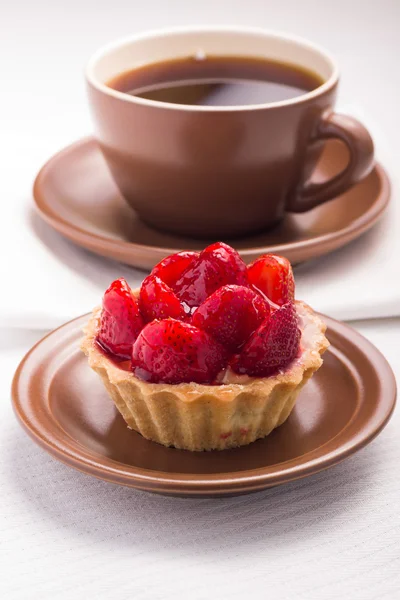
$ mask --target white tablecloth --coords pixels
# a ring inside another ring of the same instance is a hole
[[[2,49],[0,131],[0,186],[3,213],[0,222],[0,366],[0,597],[8,600],[97,598],[166,600],[250,597],[315,600],[395,598],[399,593],[400,528],[399,507],[400,422],[397,411],[385,431],[366,449],[335,468],[302,481],[249,496],[216,500],[187,500],[158,497],[103,483],[58,464],[30,441],[17,424],[11,410],[9,388],[14,369],[22,356],[46,329],[91,308],[111,279],[124,274],[132,284],[141,280],[143,274],[92,255],[68,243],[32,215],[31,184],[36,171],[54,151],[91,131],[81,70],[89,54],[105,42],[141,29],[198,23],[237,23],[292,31],[326,46],[339,60],[343,73],[339,106],[364,119],[378,141],[378,157],[388,168],[394,184],[394,199],[389,216],[369,234],[339,252],[298,269],[298,294],[320,309],[342,318],[400,316],[399,269],[398,265],[400,221],[398,202],[398,137],[400,133],[398,72],[400,4],[397,0],[364,1],[276,0],[216,1],[138,0],[69,0],[68,4],[39,0],[18,0],[0,5],[0,45]],[[357,323],[357,328],[381,349],[400,376],[400,317]]]

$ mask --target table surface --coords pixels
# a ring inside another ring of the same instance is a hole
[[[215,500],[207,499],[189,500],[158,497],[98,481],[56,462],[28,439],[12,415],[9,390],[13,372],[24,353],[46,332],[9,326],[3,317],[0,335],[0,490],[0,596],[9,600],[95,598],[184,599],[258,597],[313,600],[395,598],[400,591],[400,483],[397,472],[400,459],[400,418],[397,410],[384,432],[365,449],[335,468],[298,482],[249,496]],[[303,35],[327,47],[338,58],[342,71],[341,97],[344,102],[356,101],[384,130],[395,162],[399,159],[397,140],[400,130],[398,115],[399,91],[398,73],[400,5],[398,0],[365,1],[275,0],[176,1],[70,0],[66,5],[48,0],[17,0],[0,6],[0,44],[3,51],[0,127],[2,142],[0,150],[3,217],[0,221],[0,240],[3,265],[25,249],[21,224],[31,204],[30,189],[35,172],[52,152],[91,131],[81,70],[90,53],[103,43],[139,30],[174,25],[218,23],[262,26]],[[400,377],[400,318],[353,322],[354,326],[385,354],[396,374]],[[19,275],[27,280],[26,307],[34,292],[32,267]],[[14,291],[3,284],[0,305],[1,314],[4,298]],[[82,272],[71,270],[71,279],[82,277]]]

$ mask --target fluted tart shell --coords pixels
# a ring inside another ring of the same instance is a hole
[[[95,309],[86,328],[81,347],[88,358],[89,365],[100,377],[109,395],[129,427],[148,439],[161,444],[191,451],[222,450],[248,444],[267,435],[275,428],[283,424],[290,415],[300,391],[322,364],[321,356],[330,344],[325,336],[326,326],[320,317],[305,303],[296,300],[296,308],[302,333],[299,356],[282,371],[273,376],[262,378],[252,378],[231,373],[220,374],[224,383],[217,385],[206,385],[194,383],[169,384],[159,383],[149,383],[138,378],[130,370],[123,370],[100,349],[96,341],[101,309]]]

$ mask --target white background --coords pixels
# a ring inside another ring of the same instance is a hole
[[[328,48],[337,58],[342,70],[340,105],[362,117],[378,139],[378,158],[387,166],[394,183],[394,202],[399,190],[396,177],[399,166],[399,53],[400,1],[286,0],[112,1],[0,0],[0,185],[2,213],[0,220],[0,369],[2,376],[0,387],[0,596],[12,600],[59,598],[217,599],[251,597],[293,599],[392,599],[399,593],[400,526],[399,509],[400,422],[397,412],[383,434],[366,449],[340,466],[307,480],[246,497],[221,500],[186,500],[157,497],[99,482],[57,463],[27,439],[11,414],[9,388],[12,374],[20,358],[43,333],[40,329],[90,309],[110,280],[126,270],[74,247],[38,221],[32,213],[31,184],[36,171],[53,152],[91,131],[82,74],[85,61],[99,45],[140,30],[172,25],[219,23],[263,26],[302,35]],[[348,248],[301,269],[298,282],[303,296],[332,314],[345,317],[400,315],[399,267],[396,252],[400,229],[397,204],[393,204],[391,215],[376,230]],[[355,326],[384,352],[398,376],[400,372],[399,352],[400,318],[358,321]],[[132,279],[139,281],[143,274],[128,271]]]

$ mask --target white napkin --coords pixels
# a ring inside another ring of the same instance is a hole
[[[0,223],[2,254],[2,281],[6,282],[5,291],[0,297],[0,326],[50,329],[78,315],[88,311],[99,302],[105,289],[114,278],[124,276],[132,286],[138,285],[146,273],[94,255],[70,243],[40,220],[34,211],[30,185],[36,170],[56,147],[56,141],[48,138],[38,145],[37,139],[30,144],[21,138],[19,147],[18,162],[14,161],[3,177],[4,192],[8,200],[8,216]],[[390,164],[388,148],[378,127],[355,106],[345,106],[341,111],[358,116],[370,128],[375,139],[378,158],[388,171],[392,182],[392,200],[386,215],[373,230],[342,249],[327,256],[302,265],[296,269],[297,296],[311,304],[316,309],[342,320],[373,318],[400,315],[400,291],[398,259],[400,252],[400,240],[396,230],[400,231],[399,180]],[[19,142],[14,136],[11,142],[17,147]]]
[[[359,107],[347,104],[339,107],[343,113],[355,116],[368,127],[374,139],[377,159],[385,167],[391,182],[391,200],[387,211],[377,225],[358,239],[339,250],[319,259],[300,265],[295,272],[298,297],[310,303],[315,309],[342,320],[350,320],[396,316],[400,315],[400,270],[399,266],[400,244],[400,180],[394,167],[391,153],[382,130]]]

